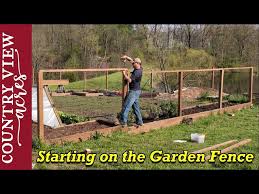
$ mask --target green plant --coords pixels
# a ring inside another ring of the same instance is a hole
[[[132,110],[131,110],[128,115],[128,124],[136,122],[135,121],[135,115]]]
[[[33,149],[37,150],[42,148],[43,147],[43,143],[41,142],[39,138],[33,138],[32,141],[32,149]]]
[[[91,137],[91,139],[97,140],[101,138],[102,137],[104,137],[102,134],[96,131]]]
[[[155,120],[159,119],[159,115],[161,115],[162,111],[160,107],[160,106],[153,105],[149,107],[148,112],[148,118]]]
[[[228,102],[229,98],[230,95],[225,95],[224,97],[223,95],[223,100],[227,100]]]
[[[59,114],[60,118],[62,122],[62,123],[69,124],[82,122],[90,120],[89,119],[88,117],[80,116],[73,114],[63,113],[65,112],[60,111]]]
[[[208,100],[209,94],[209,92],[207,91],[203,92],[202,92],[198,98],[198,99],[202,101],[207,100]]]
[[[227,98],[228,101],[232,103],[243,103],[248,102],[248,97],[243,95],[237,94],[233,94],[235,95],[229,95]]]
[[[171,118],[177,116],[177,106],[175,102],[170,101],[168,102],[162,102],[159,107],[160,107],[161,111],[160,116],[160,118]]]

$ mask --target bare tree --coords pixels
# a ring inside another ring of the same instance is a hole
[[[189,47],[187,48],[192,48],[192,43],[193,35],[195,31],[195,28],[191,25],[190,24],[186,24],[184,29],[185,29],[184,31],[185,35],[185,39],[186,45]]]

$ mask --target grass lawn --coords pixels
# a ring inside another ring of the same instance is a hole
[[[119,112],[121,111],[122,99],[121,97],[116,97],[118,96],[112,97],[105,96],[95,97],[73,96],[65,96],[55,97],[54,95],[53,99],[55,106],[57,110],[72,114],[75,114],[83,116],[90,117],[110,115],[115,115]],[[144,98],[140,98],[140,105],[142,110],[147,110],[150,106],[154,105],[160,101],[158,99]],[[186,106],[190,106],[203,103],[206,103],[206,101],[202,102],[196,101],[192,101],[184,100],[183,105]],[[177,103],[177,100],[174,101]]]
[[[144,134],[132,135],[122,132],[116,132],[108,137],[101,137],[78,143],[67,143],[63,145],[41,145],[37,148],[33,147],[33,162],[36,163],[37,153],[40,150],[50,150],[54,153],[65,153],[74,150],[80,152],[88,148],[92,150],[92,152],[97,153],[97,157],[93,166],[87,167],[84,163],[74,164],[69,164],[65,163],[61,164],[52,164],[50,163],[36,164],[35,169],[118,169],[216,169],[259,169],[259,129],[258,125],[259,113],[259,106],[255,106],[251,109],[246,109],[236,112],[233,117],[226,114],[211,116],[200,120],[190,125],[183,124],[176,126],[152,131]],[[183,150],[192,151],[234,139],[241,140],[246,139],[250,137],[253,141],[249,144],[233,150],[232,153],[252,153],[256,155],[253,163],[230,163],[219,163],[211,164],[207,162],[203,163],[194,164],[186,163],[152,163],[148,156],[153,150],[163,150],[164,153],[181,153]],[[127,150],[132,150],[136,153],[145,153],[147,157],[143,164],[133,163],[129,164],[121,162],[121,154]],[[199,144],[188,141],[185,143],[174,143],[173,141],[177,139],[185,140],[189,140],[191,133],[206,133],[205,144]],[[118,163],[101,163],[98,159],[101,153],[117,153],[119,156]]]

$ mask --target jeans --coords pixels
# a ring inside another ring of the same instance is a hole
[[[144,124],[143,123],[142,117],[141,115],[139,103],[139,99],[141,92],[141,90],[135,90],[137,91],[131,90],[130,90],[124,102],[123,107],[121,114],[121,123],[123,124],[127,124],[128,116],[129,112],[132,106],[133,110],[133,112],[136,117],[136,121],[138,125]]]

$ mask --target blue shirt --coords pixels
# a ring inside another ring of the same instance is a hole
[[[139,69],[134,69],[132,73],[131,72],[131,77],[130,77],[132,81],[129,84],[129,89],[132,90],[136,91],[137,90],[141,90],[140,83],[141,83],[142,75],[143,68],[142,67]]]

